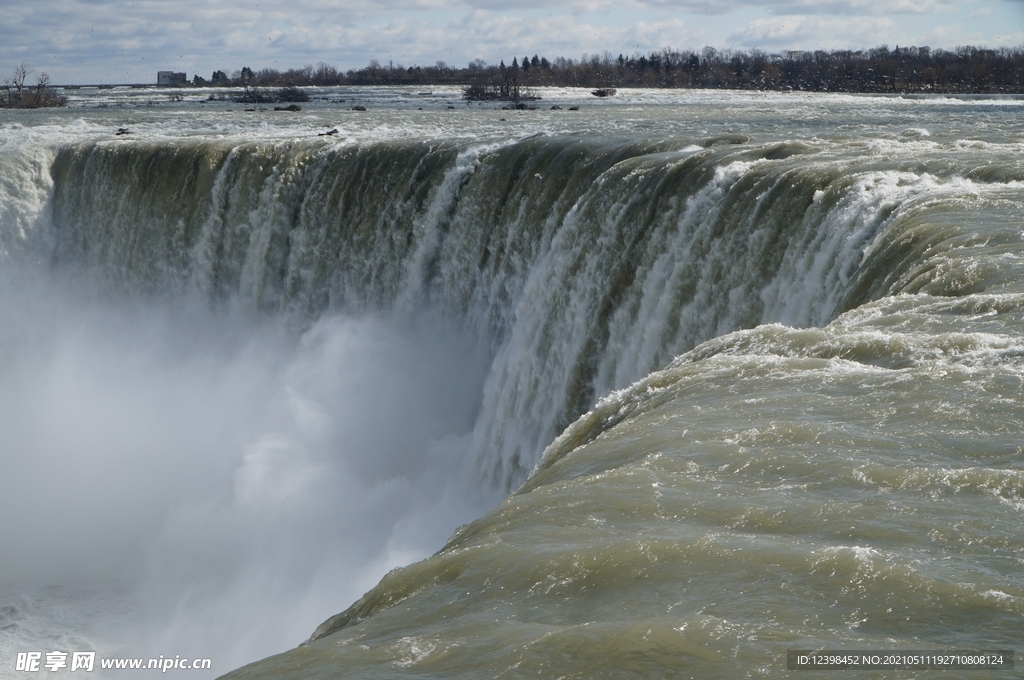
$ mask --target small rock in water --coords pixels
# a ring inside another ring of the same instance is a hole
[[[365,106],[359,105],[354,105],[351,110],[356,111],[366,111],[366,110]]]

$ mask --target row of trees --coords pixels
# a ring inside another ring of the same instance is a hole
[[[267,68],[257,71],[246,66],[230,74],[222,70],[213,71],[210,79],[206,79],[197,74],[192,78],[192,85],[199,87],[232,87],[279,88],[303,85],[307,86],[320,85],[324,86],[331,85],[346,84],[345,74],[340,73],[334,66],[321,62],[316,67],[308,65],[301,68],[282,71]]]
[[[291,83],[275,90],[259,86],[255,72],[245,66],[239,73],[237,85],[241,86],[241,92],[232,97],[234,101],[242,103],[259,104],[281,102],[304,102],[309,100],[308,94]],[[219,73],[221,82],[226,76],[221,72],[214,72],[215,79]]]
[[[50,77],[44,72],[40,73],[34,85],[29,84],[29,80],[32,70],[24,62],[15,67],[13,75],[0,82],[0,108],[34,108],[64,106],[67,102],[67,98],[56,93],[50,85]]]
[[[741,51],[705,47],[700,51],[665,49],[656,52],[614,56],[610,53],[586,55],[580,60],[534,56],[514,57],[510,65],[474,60],[465,68],[452,67],[442,61],[423,67],[371,61],[367,67],[343,72],[323,62],[288,71],[243,69],[230,75],[217,70],[208,81],[196,75],[193,85],[227,85],[257,87],[279,87],[313,85],[465,85],[473,98],[515,100],[528,98],[531,86],[709,88],[859,92],[1024,93],[1024,47],[993,49],[961,46],[953,50],[881,46],[868,50],[792,51],[770,54],[759,50]]]
[[[793,51],[771,54],[759,50],[737,51],[706,47],[699,51],[666,49],[629,56],[604,54],[585,55],[580,61],[562,57],[551,60],[535,55],[493,65],[478,59],[459,69],[440,61],[426,67],[371,61],[367,67],[343,72],[325,62],[287,70],[243,68],[229,75],[219,69],[208,80],[196,75],[191,83],[195,86],[230,86],[242,88],[235,100],[254,103],[305,101],[308,97],[298,86],[361,85],[463,85],[468,99],[492,99],[518,102],[533,98],[531,89],[537,86],[707,88],[887,93],[908,92],[961,93],[1024,93],[1024,47],[989,49],[967,46],[949,50],[920,47],[889,48],[883,45],[869,50]],[[65,105],[68,99],[54,90],[46,73],[40,73],[34,85],[29,83],[30,69],[24,62],[15,68],[13,75],[0,81],[0,108],[29,108]]]

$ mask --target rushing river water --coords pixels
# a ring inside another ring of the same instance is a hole
[[[156,90],[78,91],[67,110],[0,113],[0,677],[39,677],[13,670],[19,651],[95,651],[98,658],[211,658],[211,671],[169,671],[182,677],[214,677],[251,661],[232,678],[724,678],[785,675],[787,649],[1008,649],[1024,634],[1024,99],[625,90],[605,101],[575,90],[544,90],[533,112],[461,103],[458,90],[340,89],[319,90],[301,112],[245,111],[242,105]],[[95,672],[41,671],[57,677],[128,677],[97,665]]]

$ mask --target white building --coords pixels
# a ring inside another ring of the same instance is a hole
[[[185,85],[187,82],[187,74],[183,72],[162,71],[158,71],[157,76],[157,85],[164,86],[176,86]]]

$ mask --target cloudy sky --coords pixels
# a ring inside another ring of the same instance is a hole
[[[1024,45],[1024,0],[627,0],[202,0],[0,0],[0,79],[21,62],[63,84],[155,82],[156,70],[174,70],[209,77],[213,69],[236,70],[241,67],[285,69],[323,61],[345,70],[365,66],[371,58],[403,65],[445,63],[462,66],[476,58],[490,62],[528,55],[579,57],[585,53],[629,54],[666,47],[687,48],[714,47],[761,50],[863,48],[881,45],[925,45],[949,48],[965,44],[991,47]]]

